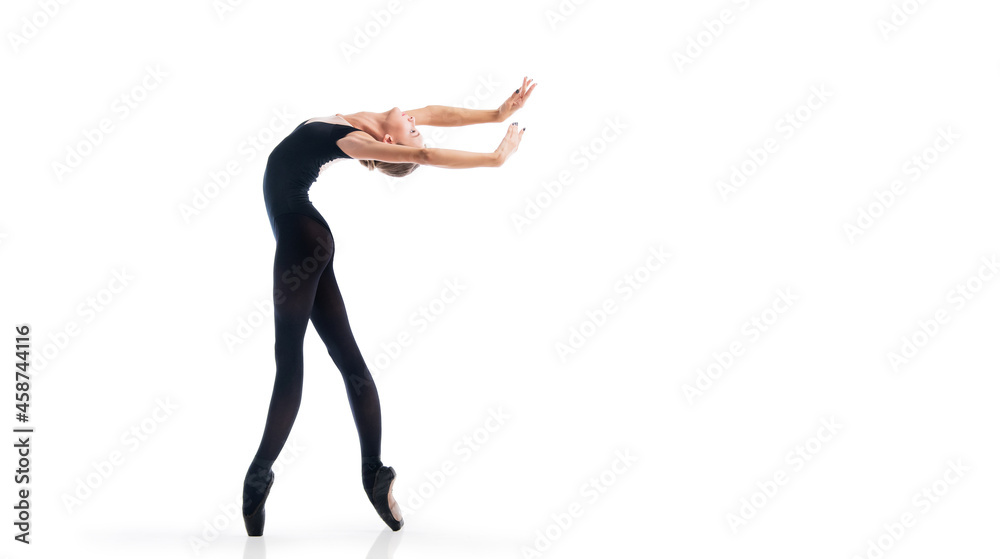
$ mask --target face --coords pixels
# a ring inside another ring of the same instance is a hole
[[[421,133],[416,127],[416,123],[414,117],[402,112],[398,107],[394,107],[387,113],[386,126],[386,131],[393,139],[395,143],[415,147],[425,147],[424,139]]]

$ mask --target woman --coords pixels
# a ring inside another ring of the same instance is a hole
[[[301,401],[303,378],[303,339],[310,318],[343,378],[361,446],[363,489],[381,518],[394,531],[404,524],[392,491],[396,471],[381,462],[381,412],[376,387],[350,329],[344,303],[332,267],[334,243],[329,226],[310,201],[307,192],[322,170],[337,159],[356,159],[371,170],[377,169],[391,176],[406,176],[420,164],[447,168],[500,167],[516,151],[524,131],[512,123],[495,152],[483,153],[426,147],[416,123],[432,126],[454,126],[503,121],[523,106],[535,86],[525,77],[521,86],[497,110],[474,110],[434,105],[405,112],[396,107],[382,113],[364,112],[309,119],[299,125],[271,151],[265,170],[263,187],[266,209],[276,243],[273,273],[276,375],[262,440],[247,472],[243,492],[243,514],[248,536],[261,536],[264,523],[264,504],[275,477],[271,469],[290,432]]]

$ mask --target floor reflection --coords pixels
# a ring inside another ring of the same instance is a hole
[[[386,527],[379,534],[373,542],[364,559],[393,559],[394,555],[400,544],[403,532],[402,530],[394,532],[390,528]],[[246,537],[246,542],[244,548],[243,559],[266,559],[267,555],[266,550],[266,543],[267,539],[265,535],[264,537]]]

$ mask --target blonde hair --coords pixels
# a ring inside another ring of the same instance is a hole
[[[387,162],[379,160],[365,159],[363,160],[357,160],[370,171],[378,170],[387,175],[395,177],[402,177],[410,174],[420,165],[412,162]]]

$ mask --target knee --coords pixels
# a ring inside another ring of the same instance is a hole
[[[299,301],[287,301],[281,304],[276,304],[273,309],[274,317],[274,329],[276,341],[288,341],[301,343],[304,338],[308,323],[310,319],[310,309]]]
[[[278,335],[275,340],[274,347],[275,356],[278,363],[289,362],[298,363],[302,362],[304,353],[304,341],[302,336],[284,336]]]
[[[374,380],[368,368],[362,365],[361,367],[345,369],[341,371],[342,378],[347,386],[352,387],[358,392],[365,387],[375,387]]]

